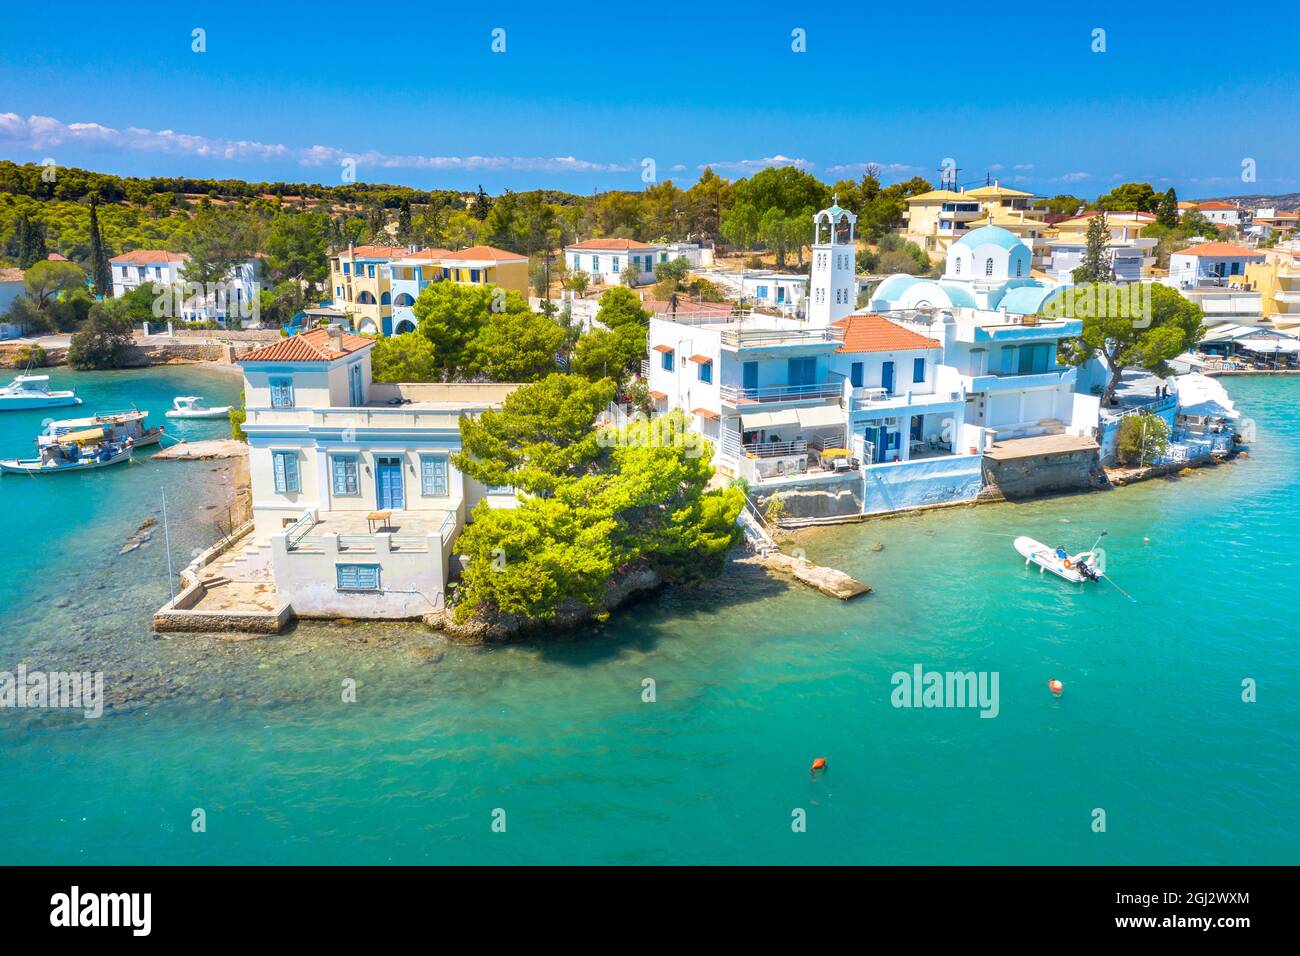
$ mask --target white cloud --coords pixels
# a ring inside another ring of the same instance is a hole
[[[765,168],[790,166],[802,169],[811,169],[815,164],[801,158],[793,158],[778,154],[774,156],[751,160],[722,161],[700,164],[700,170],[708,167],[743,173],[757,172]]]
[[[1057,181],[1070,183],[1077,182],[1090,178],[1090,174],[1086,172],[1071,172],[1057,177]]]
[[[531,170],[554,172],[629,172],[632,164],[599,163],[570,156],[548,157],[497,156],[437,156],[388,154],[376,151],[355,152],[324,144],[301,148],[243,140],[231,140],[177,132],[130,127],[121,130],[95,123],[65,123],[54,118],[34,115],[24,118],[14,113],[0,113],[0,144],[35,151],[46,151],[69,145],[192,156],[240,161],[291,160],[303,166],[337,165],[350,158],[361,168],[493,170]]]
[[[1034,171],[1035,165],[1031,163],[1026,164],[1016,164],[1014,167],[1015,170],[1025,172]]]

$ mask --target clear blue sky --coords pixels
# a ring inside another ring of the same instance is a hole
[[[866,161],[884,165],[886,182],[933,172],[947,156],[957,159],[963,181],[991,175],[1039,193],[1095,195],[1122,181],[1145,180],[1188,197],[1300,190],[1300,9],[1293,4],[1118,3],[1018,5],[1004,18],[969,5],[947,15],[932,4],[764,3],[620,4],[236,3],[193,14],[172,3],[8,5],[0,38],[0,158],[75,165],[128,175],[182,175],[337,183],[342,157],[358,157],[358,179],[424,187],[598,190],[641,187],[641,159],[654,158],[658,176],[689,184],[705,163],[734,178],[783,156],[828,181],[857,175]],[[207,53],[192,53],[192,29],[206,30]],[[790,51],[794,28],[806,30],[807,53]],[[1091,52],[1093,28],[1106,30],[1106,53]],[[506,53],[492,53],[492,29],[505,29]],[[1241,182],[1245,158],[1256,161],[1257,183]]]

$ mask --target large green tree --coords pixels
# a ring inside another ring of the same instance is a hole
[[[426,286],[412,308],[418,323],[418,331],[427,338],[434,349],[439,380],[453,380],[471,373],[474,358],[471,345],[494,311],[527,311],[527,303],[519,293],[506,291],[495,286],[472,286],[449,282],[436,282]]]
[[[91,308],[85,324],[71,338],[67,354],[68,364],[77,369],[109,369],[122,367],[128,364],[133,342],[133,317],[125,298],[116,298],[97,303]]]
[[[1089,222],[1085,237],[1086,245],[1080,260],[1080,265],[1072,271],[1072,280],[1076,283],[1108,283],[1114,279],[1112,256],[1107,250],[1111,237],[1104,211],[1093,215]]]
[[[86,284],[86,274],[74,263],[57,261],[41,260],[27,269],[23,276],[25,288],[37,308],[43,310],[62,294],[77,289],[84,289]]]
[[[469,367],[475,373],[497,382],[531,382],[557,370],[557,361],[565,336],[564,330],[550,317],[523,308],[492,313],[469,344]]]
[[[593,425],[598,414],[605,410],[615,395],[614,383],[608,379],[592,382],[576,376],[555,373],[510,394],[500,410],[488,410],[478,417],[461,421],[462,451],[452,459],[459,470],[489,486],[511,485],[532,496],[549,497],[562,480],[584,475],[601,454],[599,436]]]
[[[416,331],[378,339],[371,351],[371,357],[374,380],[382,382],[428,382],[437,380],[438,370],[434,348],[427,337]]]
[[[1103,406],[1108,405],[1126,369],[1141,368],[1163,376],[1169,374],[1168,361],[1193,347],[1201,336],[1204,317],[1201,307],[1185,298],[1176,290],[1160,284],[1143,283],[1124,286],[1093,284],[1066,288],[1048,301],[1045,311],[1049,316],[1080,319],[1083,327],[1080,338],[1062,341],[1061,353],[1067,361],[1079,366],[1096,355],[1104,359],[1110,373],[1102,398]]]
[[[722,224],[721,231],[728,241],[747,248],[761,243],[775,250],[778,266],[783,268],[788,252],[794,249],[801,259],[803,241],[812,235],[812,218],[816,211],[828,205],[830,190],[812,175],[794,167],[768,167],[738,185],[734,205]]]

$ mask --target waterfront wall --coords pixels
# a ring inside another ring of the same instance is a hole
[[[304,542],[290,552],[286,533],[272,535],[274,575],[277,593],[288,602],[299,617],[343,617],[363,619],[416,619],[445,606],[444,590],[451,554],[452,535],[426,534],[426,549],[394,549],[390,533],[373,534],[373,549],[340,549],[339,534],[323,534],[308,547]],[[342,565],[379,566],[379,588],[374,590],[340,590],[337,566]]]
[[[860,472],[854,471],[844,475],[820,480],[761,487],[751,490],[751,495],[760,509],[766,510],[773,497],[780,497],[785,517],[801,519],[823,519],[859,515],[862,509],[862,482]]]
[[[963,455],[946,458],[925,459],[875,465],[866,471],[862,513],[872,514],[972,501],[979,495],[982,485],[981,456]]]
[[[984,490],[980,495],[981,500],[1021,500],[1044,495],[1091,489],[1096,483],[1099,465],[1097,449],[1081,449],[1007,460],[985,458],[982,465]]]
[[[272,611],[197,610],[208,590],[202,582],[195,581],[179,593],[174,600],[156,611],[151,622],[155,632],[206,633],[210,632],[223,633],[273,634],[282,632],[294,618],[294,613],[287,601],[283,601]]]

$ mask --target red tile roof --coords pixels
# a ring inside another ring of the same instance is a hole
[[[688,360],[697,364],[708,364],[712,362],[712,358],[709,356],[701,354],[690,355]]]
[[[336,343],[328,329],[319,328],[288,337],[279,342],[243,353],[237,358],[238,362],[311,362],[332,361],[375,344],[374,339],[346,332],[341,335],[341,351],[335,347]]]
[[[404,247],[381,245],[363,245],[354,247],[351,251],[354,258],[377,259],[384,259],[401,258],[409,255]],[[338,255],[346,258],[347,250],[340,250]]]
[[[136,250],[110,258],[111,263],[126,263],[149,264],[171,262],[180,262],[187,261],[189,257],[187,254],[158,250]]]
[[[56,252],[51,252],[46,257],[48,261],[68,261],[67,258]]]
[[[661,352],[673,352],[674,350],[672,347],[664,344],[660,344],[653,346],[653,350]]]
[[[853,314],[832,324],[844,329],[843,345],[836,351],[843,353],[904,351],[941,348],[936,340],[905,328],[880,315],[870,314]]]
[[[454,255],[451,250],[440,248],[425,248],[412,253],[407,254],[401,258],[412,259],[424,259],[435,260],[450,257]]]
[[[1197,202],[1197,209],[1201,211],[1208,210],[1235,210],[1239,208],[1233,204],[1217,201]]]
[[[522,255],[486,245],[479,245],[447,254],[444,258],[453,261],[477,261],[490,262],[527,261],[527,257]]]
[[[720,420],[720,414],[711,410],[703,408],[695,408],[692,413],[702,418],[708,420]]]
[[[615,238],[596,238],[569,245],[565,249],[582,250],[597,250],[618,251],[654,249],[652,245],[634,240]]]
[[[1223,242],[1216,242],[1212,241],[1177,251],[1172,255],[1182,255],[1233,258],[1239,257],[1264,258],[1264,254],[1258,251]]]

